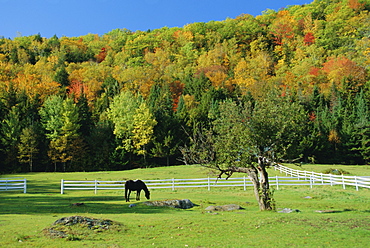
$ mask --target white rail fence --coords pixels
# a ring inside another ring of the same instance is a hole
[[[311,172],[303,172],[303,174],[295,171],[291,172],[288,167],[280,166],[276,169],[292,176],[280,177],[282,176],[269,177],[270,186],[275,186],[277,190],[282,186],[310,186],[311,188],[316,185],[328,185],[332,186],[337,185],[343,185],[344,190],[346,186],[354,186],[358,191],[359,187],[370,188],[370,177],[344,176],[339,176],[327,174],[322,174]],[[203,187],[209,190],[214,187],[241,187],[245,190],[253,185],[248,177],[240,177],[238,178],[230,178],[227,180],[223,179],[211,178],[185,179],[174,179],[152,180],[142,180],[145,182],[149,189],[170,189],[175,190],[181,188]],[[65,180],[61,179],[61,195],[67,190],[93,190],[96,195],[98,190],[124,190],[125,181],[101,181],[97,180],[87,181],[75,181]]]
[[[27,180],[23,178],[22,179],[12,178],[0,178],[0,191],[8,191],[19,190],[23,190],[23,193],[27,193]]]
[[[287,177],[289,175],[296,178],[300,180],[308,181],[312,182],[311,187],[314,185],[332,185],[330,186],[338,185],[342,185],[343,189],[346,189],[346,186],[354,186],[357,190],[361,187],[366,188],[370,188],[370,176],[350,176],[340,175],[326,174],[299,170],[295,170],[279,164],[278,164],[273,167],[282,173],[285,173]]]

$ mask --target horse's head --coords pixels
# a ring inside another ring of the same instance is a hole
[[[150,191],[149,190],[145,192],[145,196],[149,201],[150,197]]]

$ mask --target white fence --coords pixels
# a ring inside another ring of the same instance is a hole
[[[308,171],[296,170],[278,164],[273,167],[282,173],[285,173],[287,177],[289,175],[299,179],[299,180],[310,181],[311,188],[315,184],[324,185],[342,185],[343,189],[346,189],[346,186],[354,186],[357,190],[361,187],[366,188],[370,188],[370,177],[366,176],[353,176],[337,175],[327,174],[312,172]]]
[[[281,186],[310,186],[311,188],[315,185],[342,185],[345,190],[346,185],[355,186],[357,191],[361,187],[370,188],[370,177],[344,176],[339,176],[327,174],[322,174],[311,172],[297,171],[280,165],[275,168],[291,176],[282,177],[278,176],[268,178],[271,186],[275,186],[277,190]],[[240,177],[238,178],[230,178],[227,180],[223,179],[211,178],[185,179],[174,179],[152,180],[142,180],[145,182],[149,189],[171,189],[173,190],[181,188],[202,187],[211,190],[212,187],[241,187],[245,190],[253,185],[248,177]],[[98,190],[124,190],[125,181],[100,181],[96,180],[90,181],[69,181],[61,179],[61,194],[64,194],[64,190],[94,190],[95,194],[96,194]]]
[[[0,191],[4,191],[19,190],[23,190],[23,194],[27,192],[27,183],[26,179],[6,178],[0,178]]]

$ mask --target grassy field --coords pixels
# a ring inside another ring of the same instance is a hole
[[[344,191],[340,186],[300,187],[283,187],[275,191],[275,198],[278,208],[300,209],[298,213],[260,212],[250,187],[245,192],[242,187],[228,188],[212,188],[210,192],[206,188],[192,189],[180,189],[173,191],[169,189],[155,189],[151,190],[152,200],[177,199],[189,199],[198,206],[185,210],[168,208],[150,207],[134,201],[138,206],[130,208],[123,198],[123,191],[99,191],[97,195],[89,191],[67,191],[65,195],[60,195],[60,180],[115,180],[138,179],[195,178],[213,176],[209,171],[197,166],[177,166],[169,167],[144,169],[116,172],[67,173],[32,173],[12,175],[3,175],[2,177],[14,176],[28,178],[28,193],[24,194],[19,191],[9,192],[0,192],[0,247],[264,247],[368,247],[370,240],[370,190],[364,189],[356,190],[350,186]],[[77,231],[71,239],[61,238],[52,239],[44,235],[44,230],[50,227],[56,219],[75,215],[116,221],[122,224],[121,228],[99,232],[88,230],[84,232]],[[239,204],[244,210],[226,212],[209,213],[204,209],[211,205],[223,205],[226,204]],[[369,166],[338,166],[354,175],[370,175]],[[302,169],[320,172],[327,168],[321,165],[309,170],[305,164]],[[279,174],[270,168],[269,173],[272,177]],[[73,206],[73,203],[85,203],[81,206]]]

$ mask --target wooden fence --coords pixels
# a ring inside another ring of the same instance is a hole
[[[27,180],[23,178],[22,179],[12,178],[0,178],[0,191],[6,191],[19,190],[23,190],[23,194],[27,192]]]
[[[275,186],[277,190],[282,186],[310,186],[311,188],[316,185],[343,185],[344,190],[346,186],[354,186],[358,191],[359,187],[370,188],[370,177],[344,176],[339,176],[328,174],[321,174],[312,172],[296,171],[284,166],[278,165],[275,169],[290,175],[291,176],[280,177],[282,176],[269,177],[270,186]],[[245,190],[253,185],[248,177],[240,177],[238,178],[230,178],[227,180],[223,179],[211,178],[183,179],[143,180],[150,189],[172,189],[201,187],[206,188],[209,190],[214,187],[241,187]],[[94,190],[95,194],[96,194],[98,190],[124,190],[125,181],[101,181],[97,180],[89,181],[75,181],[65,180],[61,179],[61,194],[64,194],[65,190]]]

